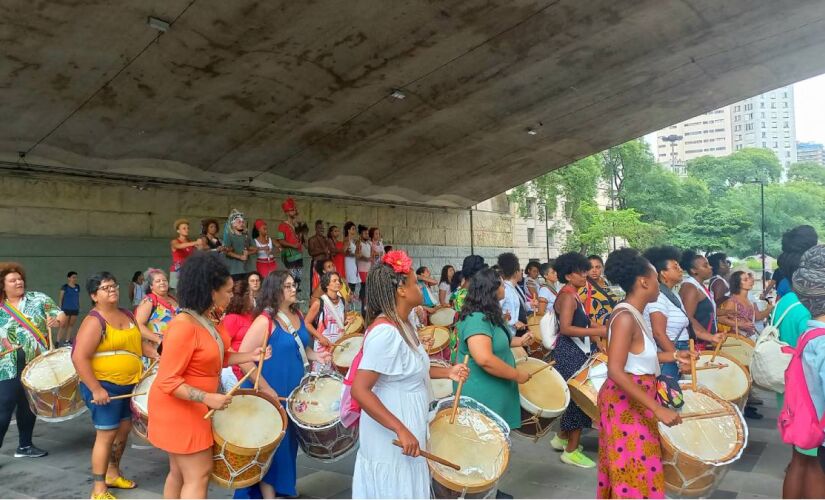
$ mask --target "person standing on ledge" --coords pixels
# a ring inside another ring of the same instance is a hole
[[[282,209],[287,217],[287,219],[279,224],[278,228],[279,236],[277,240],[278,245],[282,248],[282,259],[287,269],[293,278],[299,290],[303,273],[303,247],[302,240],[298,235],[296,229],[299,213],[295,201],[291,198],[288,199],[282,203]]]
[[[173,289],[177,288],[178,272],[183,263],[201,243],[197,240],[193,241],[189,239],[189,233],[190,227],[188,219],[179,219],[175,221],[174,226],[178,236],[170,242],[172,258],[172,264],[170,268],[169,287]]]

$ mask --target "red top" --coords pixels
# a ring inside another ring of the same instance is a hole
[[[285,221],[280,223],[278,227],[278,231],[284,235],[284,240],[288,243],[293,245],[297,245],[297,250],[302,251],[302,246],[293,226],[289,222]]]
[[[243,314],[231,313],[225,315],[221,323],[221,325],[231,339],[230,346],[233,352],[240,352],[240,348],[242,341],[253,322],[253,317],[251,313]],[[243,373],[237,365],[232,366],[233,371],[238,378],[242,377]]]
[[[344,282],[346,277],[345,272],[345,253],[335,253],[332,258],[337,271],[341,277]],[[344,249],[344,241],[335,241],[334,243],[336,251],[340,251]]]
[[[173,262],[170,270],[174,272],[179,270],[186,258],[194,252],[195,248],[194,246],[190,246],[185,248],[180,249],[176,249],[172,251],[172,260]]]

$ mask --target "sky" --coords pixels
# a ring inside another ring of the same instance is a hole
[[[798,142],[816,142],[825,145],[825,74],[824,74],[794,84],[796,136]],[[645,135],[646,141],[655,147],[656,141],[655,132]]]

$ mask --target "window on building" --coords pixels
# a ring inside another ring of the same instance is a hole
[[[736,112],[739,112],[741,109],[742,108],[738,105],[737,104],[734,108],[735,113]]]
[[[763,102],[760,103],[760,108],[763,109],[765,108],[765,103]]]
[[[765,148],[767,148],[767,142],[763,141],[762,143],[762,147]]]
[[[528,207],[527,214],[528,218],[535,218],[536,214],[537,206],[537,202],[535,198],[532,198],[528,199]]]
[[[787,121],[785,121],[783,125],[783,127],[787,129],[788,127],[789,129],[789,122]]]
[[[771,108],[774,109],[776,108],[776,103],[774,102],[771,103]]]
[[[778,142],[773,142],[773,146],[774,148],[778,148]]]
[[[527,238],[528,246],[532,246],[531,247],[535,245],[535,239],[534,228],[527,228]]]

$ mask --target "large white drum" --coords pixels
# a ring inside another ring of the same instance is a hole
[[[429,321],[430,325],[446,327],[450,327],[454,324],[457,314],[455,310],[450,307],[440,307],[429,316]]]
[[[453,381],[450,379],[436,379],[430,378],[430,384],[433,396],[433,401],[437,401],[452,396],[454,392],[453,385]],[[447,362],[443,360],[431,359],[430,364],[431,367],[442,367],[449,368],[451,365]]]
[[[346,335],[337,341],[332,350],[332,362],[337,371],[345,376],[355,357],[360,350],[364,339],[364,334],[355,334],[353,335]]]
[[[61,422],[75,417],[86,411],[86,407],[79,390],[79,379],[71,359],[72,351],[70,347],[64,347],[45,352],[33,359],[24,369],[21,375],[21,381],[32,410],[40,419],[51,422]]]
[[[697,383],[708,388],[721,398],[736,405],[743,411],[751,388],[751,381],[749,370],[738,361],[727,354],[718,354],[711,365],[712,353],[702,353],[696,364],[696,368],[703,368],[696,371]],[[685,379],[689,378],[691,374],[682,374]],[[721,368],[712,368],[720,365],[727,365]]]

